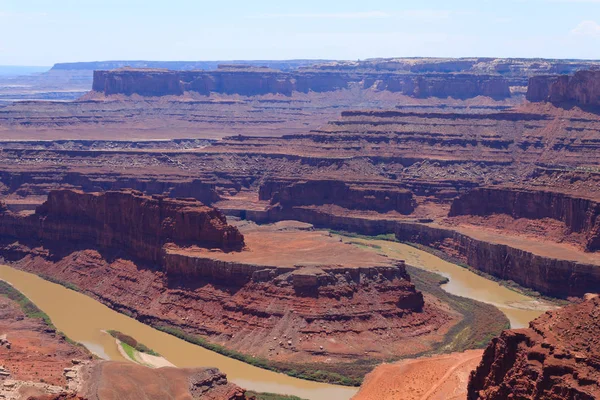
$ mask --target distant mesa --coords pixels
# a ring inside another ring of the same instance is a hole
[[[179,71],[159,69],[132,69],[100,70],[94,71],[93,92],[100,95],[179,96],[189,92],[207,96],[212,93],[251,96],[273,94],[291,95],[295,92],[305,93],[314,92],[330,92],[354,88],[366,90],[387,91],[418,98],[435,97],[445,98],[450,97],[463,99],[484,96],[500,99],[511,97],[509,81],[500,76],[461,73],[457,74],[411,74],[383,71],[346,71],[342,69],[333,71],[305,69],[287,72],[268,68],[260,68],[253,66],[220,65],[216,71]]]

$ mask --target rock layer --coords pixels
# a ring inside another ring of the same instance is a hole
[[[379,184],[370,184],[363,182],[353,184],[334,180],[313,180],[294,182],[282,180],[271,180],[262,184],[259,190],[259,200],[268,200],[273,204],[279,204],[284,207],[308,205],[316,205],[333,204],[350,209],[374,210],[380,212],[397,211],[403,214],[409,214],[414,211],[416,203],[411,192],[393,185]]]
[[[481,363],[470,377],[468,398],[473,400],[480,399],[488,400],[509,398],[553,400],[566,399],[594,399],[600,397],[600,366],[598,362],[600,355],[600,342],[596,334],[600,328],[600,298],[596,297],[580,304],[571,305],[557,311],[549,312],[533,321],[527,329],[505,331],[501,336],[493,339],[485,351]]]
[[[417,98],[438,97],[470,98],[478,96],[485,96],[500,99],[510,97],[509,83],[499,76],[468,74],[441,75],[437,74],[398,74],[387,72],[363,72],[298,70],[293,72],[283,72],[266,68],[250,67],[245,69],[224,67],[216,71],[179,71],[140,69],[122,69],[106,71],[95,71],[92,91],[108,96],[112,95],[171,96],[180,96],[187,92],[192,92],[204,95],[214,93],[252,96],[270,94],[281,94],[289,96],[294,92],[328,92],[348,89],[355,86],[393,92]]]
[[[36,209],[33,215],[21,215],[5,211],[0,217],[2,221],[0,231],[2,235],[23,239],[34,239],[58,242],[64,241],[80,247],[94,245],[104,248],[122,248],[135,257],[154,262],[160,262],[162,255],[162,246],[167,243],[175,243],[180,245],[193,244],[225,250],[240,250],[244,244],[243,237],[236,228],[228,225],[222,213],[195,200],[171,199],[160,196],[149,197],[132,191],[97,193],[86,193],[79,191],[65,189],[50,192],[47,201]]]
[[[547,191],[537,191],[514,188],[495,188],[489,187],[474,189],[454,200],[449,213],[449,217],[467,215],[486,216],[496,214],[506,214],[514,218],[538,219],[549,218],[563,222],[570,231],[584,234],[584,242],[582,246],[588,251],[595,251],[600,250],[600,203],[590,199],[580,198],[562,193]]]
[[[365,351],[377,358],[428,350],[431,340],[453,324],[457,317],[427,303],[410,281],[403,262],[394,263],[381,256],[369,264],[338,265],[339,259],[325,254],[327,259],[319,263],[294,258],[283,264],[265,261],[262,253],[254,255],[256,262],[244,261],[251,249],[227,253],[223,251],[244,244],[244,238],[237,228],[227,225],[221,213],[196,201],[167,199],[159,196],[149,197],[133,192],[84,193],[72,190],[52,191],[47,201],[32,214],[11,212],[5,209],[0,214],[3,257],[14,262],[16,267],[72,284],[116,309],[155,325],[175,327],[189,333],[207,336],[211,341],[235,350],[271,359],[304,362],[329,358],[345,362],[364,356]],[[292,234],[286,246],[313,246],[309,238],[300,238],[297,245]],[[334,254],[344,250],[345,245],[329,238]],[[274,336],[287,338],[281,344],[272,343]],[[314,254],[314,247],[300,250],[300,254]],[[399,341],[392,346],[388,334],[380,335],[384,331]],[[419,333],[415,336],[414,326],[419,326]],[[336,346],[327,345],[333,337]]]
[[[600,70],[594,71],[579,71],[571,76],[566,75],[554,76],[539,76],[530,78],[526,99],[533,102],[541,102],[545,101],[560,104],[569,103],[573,103],[585,106],[600,106]]]

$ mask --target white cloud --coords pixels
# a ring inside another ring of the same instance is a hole
[[[600,24],[594,21],[590,20],[586,20],[578,24],[575,28],[571,30],[571,34],[578,36],[596,37],[600,37]]]

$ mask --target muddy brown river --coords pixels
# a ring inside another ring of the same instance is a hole
[[[7,281],[24,294],[50,317],[57,328],[73,340],[83,343],[92,351],[104,358],[115,360],[124,360],[119,352],[114,339],[102,331],[114,329],[131,336],[159,353],[169,361],[179,367],[216,367],[227,374],[229,380],[244,388],[261,392],[268,392],[293,395],[306,399],[322,400],[349,399],[356,393],[357,389],[302,380],[262,369],[238,361],[189,343],[152,328],[113,310],[87,296],[42,279],[35,275],[14,269],[8,266],[0,266],[0,279]]]
[[[110,309],[94,299],[42,279],[35,275],[14,269],[8,266],[0,266],[0,278],[10,283],[48,314],[58,329],[74,340],[82,343],[102,358],[114,360],[124,360],[118,350],[114,339],[103,331],[113,329],[118,330],[133,337],[161,354],[170,362],[179,367],[216,367],[225,373],[231,381],[247,389],[258,391],[294,395],[302,398],[318,400],[349,399],[356,393],[357,389],[302,380],[254,367],[221,355],[166,334]],[[343,237],[343,241],[378,246],[379,249],[369,248],[393,258],[402,259],[412,266],[440,273],[451,280],[443,288],[448,292],[495,305],[507,315],[513,327],[523,327],[546,310],[548,306],[542,302],[515,292],[471,272],[466,269],[404,244],[380,240],[367,240]]]

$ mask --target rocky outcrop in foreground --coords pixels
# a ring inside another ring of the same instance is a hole
[[[139,399],[163,399],[170,398],[198,400],[241,400],[250,399],[245,394],[245,390],[232,383],[228,382],[226,375],[215,368],[187,368],[183,369],[168,367],[153,369],[138,364],[122,362],[101,362],[92,367],[89,375],[94,378],[96,382],[89,382],[82,394],[85,398],[107,400],[119,400],[124,398]]]
[[[509,398],[554,400],[573,399],[597,399],[600,395],[600,342],[597,335],[600,330],[600,298],[595,297],[580,304],[572,305],[559,310],[547,313],[532,322],[529,328],[505,331],[501,336],[493,339],[485,351],[480,365],[470,376],[468,399],[500,400]]]
[[[549,102],[558,104],[567,103],[574,103],[586,106],[600,106],[600,69],[593,71],[579,71],[571,76],[566,75],[554,76],[539,76],[530,78],[526,99],[533,102]]]

